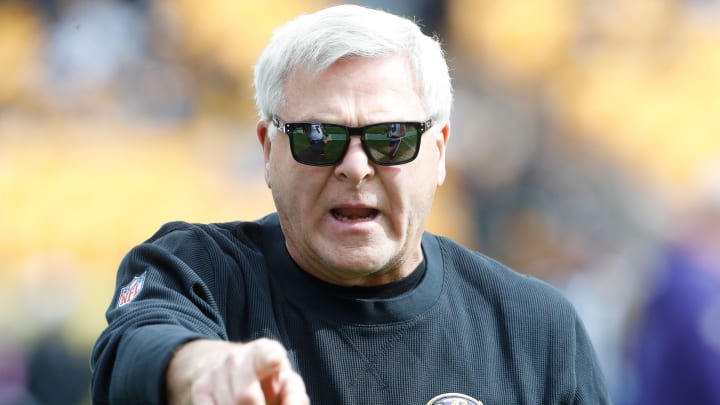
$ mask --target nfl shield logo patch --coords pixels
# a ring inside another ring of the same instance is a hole
[[[134,277],[131,282],[122,288],[117,303],[117,308],[121,307],[129,303],[138,296],[142,289],[145,282],[146,272]]]

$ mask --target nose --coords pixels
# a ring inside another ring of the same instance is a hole
[[[341,162],[336,165],[334,169],[334,173],[336,177],[343,181],[348,181],[355,186],[359,186],[364,181],[372,177],[375,169],[365,152],[363,148],[359,137],[352,137],[347,151]]]

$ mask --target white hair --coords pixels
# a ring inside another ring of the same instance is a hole
[[[340,5],[321,10],[313,14],[301,15],[275,30],[271,40],[261,55],[254,69],[255,100],[261,119],[271,119],[285,104],[284,86],[286,78],[299,69],[307,69],[316,74],[321,73],[340,60],[353,57],[379,58],[400,55],[407,57],[413,73],[417,91],[429,116],[436,121],[449,121],[452,99],[452,87],[447,64],[438,39],[423,34],[417,24],[405,18],[382,11],[354,5]]]

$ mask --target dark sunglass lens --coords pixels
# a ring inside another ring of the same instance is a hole
[[[416,156],[419,143],[419,138],[418,129],[415,125],[399,123],[391,123],[378,125],[367,128],[365,135],[365,141],[367,152],[372,160],[379,164],[398,164],[407,162],[411,160]]]
[[[299,124],[291,131],[291,144],[293,155],[299,162],[312,165],[332,165],[337,163],[342,157],[347,141],[347,135],[343,128],[334,126],[319,124]]]

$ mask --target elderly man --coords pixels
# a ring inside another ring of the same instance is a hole
[[[425,230],[436,188],[444,183],[446,147],[450,136],[451,83],[441,46],[409,20],[380,11],[354,6],[337,6],[294,19],[276,31],[255,69],[256,99],[260,116],[256,131],[265,157],[265,176],[278,212],[258,221],[204,225],[171,222],[129,253],[120,266],[117,292],[107,313],[108,327],[100,337],[93,352],[93,398],[96,403],[291,404],[607,404],[608,398],[591,344],[572,306],[555,289]],[[312,148],[312,126],[320,126],[328,138],[321,154]]]

